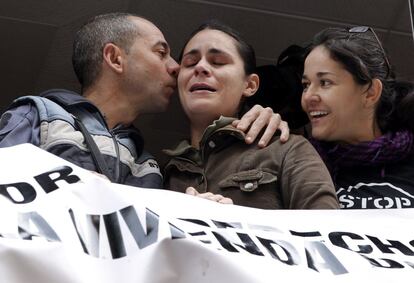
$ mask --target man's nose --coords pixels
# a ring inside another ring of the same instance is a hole
[[[180,70],[180,66],[175,60],[171,58],[170,62],[168,63],[167,68],[168,73],[172,76],[177,77]]]

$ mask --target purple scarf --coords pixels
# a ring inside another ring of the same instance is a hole
[[[368,142],[363,142],[355,145],[347,144],[338,144],[331,142],[318,141],[314,139],[310,140],[324,161],[334,178],[339,168],[347,168],[355,166],[379,166],[400,161],[406,158],[413,151],[413,133],[409,131],[405,130],[392,133],[388,133],[373,140]]]

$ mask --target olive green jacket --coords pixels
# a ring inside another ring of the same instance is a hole
[[[198,150],[192,147],[187,140],[183,141],[173,150],[165,150],[164,152],[172,157],[165,167],[164,178],[165,188],[184,193],[187,187],[191,186],[197,189],[200,193],[209,192],[231,198],[234,204],[265,209],[320,209],[339,208],[334,186],[328,171],[318,154],[309,142],[301,136],[291,135],[288,141],[282,144],[276,136],[267,147],[261,149],[255,144],[249,145],[244,142],[244,133],[229,125],[233,119],[222,117],[210,126],[205,131]]]

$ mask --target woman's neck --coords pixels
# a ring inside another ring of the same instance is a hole
[[[371,126],[369,131],[361,131],[360,133],[356,133],[356,135],[352,138],[348,140],[340,142],[339,143],[351,144],[355,145],[360,143],[363,142],[367,142],[372,141],[377,138],[381,136],[382,136],[383,133],[381,131],[377,123],[373,123],[375,124]]]
[[[194,148],[199,149],[200,143],[203,137],[203,135],[207,127],[212,124],[214,120],[205,120],[195,121],[193,120],[192,119],[190,129],[191,127],[191,144]]]

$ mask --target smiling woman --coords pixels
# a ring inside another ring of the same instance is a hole
[[[368,89],[367,84],[360,85],[355,82],[352,75],[337,62],[331,59],[329,50],[322,46],[318,46],[308,55],[305,63],[306,69],[303,76],[303,85],[304,89],[302,99],[303,108],[308,114],[312,127],[312,135],[315,139],[333,141],[341,141],[352,144],[364,141],[369,141],[380,135],[380,130],[377,123],[374,123],[374,115],[373,106],[378,98],[377,93],[371,93],[375,87]],[[345,125],[353,125],[353,127],[348,127]],[[369,103],[372,107],[367,107]]]
[[[368,26],[348,28],[328,28],[316,35],[306,57],[302,82],[303,86],[302,107],[307,113],[312,126],[313,143],[323,158],[332,174],[340,203],[343,208],[397,208],[414,207],[414,148],[413,144],[414,116],[412,110],[414,106],[414,83],[396,80],[387,56],[374,30]]]
[[[166,151],[172,158],[165,168],[165,187],[172,190],[184,192],[190,186],[196,188],[199,192],[192,190],[192,194],[198,194],[219,202],[224,198],[232,199],[235,204],[268,209],[310,209],[337,208],[338,204],[327,169],[310,144],[302,137],[292,135],[286,143],[282,144],[278,136],[274,137],[268,147],[259,150],[257,143],[247,145],[244,141],[244,134],[232,126],[231,122],[237,117],[242,100],[255,94],[259,85],[258,75],[254,73],[255,67],[255,58],[253,49],[228,27],[216,22],[210,22],[202,26],[193,33],[183,50],[181,58],[181,67],[178,79],[179,97],[184,110],[190,121],[191,138],[182,142],[176,149]]]

